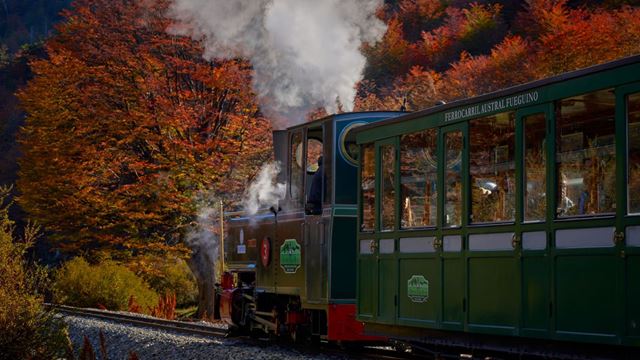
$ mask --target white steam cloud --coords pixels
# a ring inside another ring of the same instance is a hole
[[[254,86],[259,96],[263,109],[269,116],[285,120],[276,123],[276,128],[303,121],[306,111],[322,105],[330,114],[336,111],[336,99],[340,100],[346,110],[351,110],[355,96],[355,83],[361,79],[366,60],[359,50],[363,42],[373,43],[381,38],[386,29],[385,24],[375,16],[376,10],[383,4],[383,0],[174,0],[170,10],[170,15],[186,26],[175,26],[170,31],[204,41],[206,59],[243,57],[250,60],[255,70]]]
[[[256,214],[260,209],[265,208],[273,207],[277,208],[280,200],[284,199],[286,192],[286,184],[277,182],[277,176],[280,171],[280,162],[266,163],[262,168],[258,176],[249,186],[246,192],[243,203],[244,209],[247,215],[252,216]]]
[[[191,227],[185,238],[185,242],[192,251],[192,255],[189,265],[195,276],[199,279],[206,279],[213,274],[217,274],[218,270],[216,264],[219,257],[219,237],[214,230],[219,228],[219,209],[215,207],[216,202],[212,200],[210,206],[202,204],[199,208],[197,217],[195,222],[191,224]],[[213,278],[218,278],[217,275]]]

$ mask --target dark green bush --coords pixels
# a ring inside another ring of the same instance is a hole
[[[129,299],[133,296],[144,312],[157,305],[158,295],[139,277],[126,267],[109,260],[96,265],[91,265],[81,257],[77,257],[65,264],[58,272],[53,287],[54,301],[61,304],[82,307],[94,307],[103,306],[110,310],[128,310]]]

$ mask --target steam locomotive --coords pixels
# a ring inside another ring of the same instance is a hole
[[[221,318],[247,332],[286,335],[297,340],[322,339],[333,341],[367,341],[379,338],[363,335],[363,324],[355,319],[356,277],[357,189],[358,150],[353,133],[357,127],[400,115],[402,112],[365,112],[340,114],[273,133],[275,157],[282,167],[276,182],[287,184],[285,197],[277,205],[252,216],[226,214],[228,234],[225,244],[225,264],[234,281],[227,277],[220,303]]]
[[[227,321],[246,331],[285,335],[297,339],[324,339],[336,341],[373,341],[384,339],[435,352],[445,349],[481,356],[504,354],[560,358],[591,357],[640,359],[640,141],[640,55],[408,114],[383,112],[341,114],[274,133],[275,158],[284,165],[278,181],[288,184],[284,201],[254,217],[238,216],[228,218],[229,236],[225,248],[227,263],[234,280],[225,283],[220,312]]]

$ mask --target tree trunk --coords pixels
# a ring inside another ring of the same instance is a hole
[[[215,259],[210,256],[207,251],[202,251],[205,249],[197,248],[192,248],[192,255],[188,262],[190,268],[196,279],[199,294],[198,299],[198,303],[197,318],[213,320],[215,315],[216,303],[215,281],[216,277],[215,268]]]

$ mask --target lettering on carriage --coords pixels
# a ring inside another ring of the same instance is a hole
[[[475,105],[447,112],[444,115],[445,122],[449,122],[464,119],[476,117],[489,113],[506,109],[525,105],[539,101],[539,95],[538,91],[533,91],[531,92],[525,93],[477,105]]]

